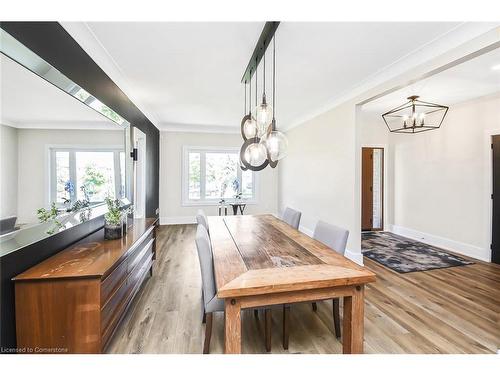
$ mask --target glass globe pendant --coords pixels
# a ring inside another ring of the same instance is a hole
[[[263,140],[263,142],[267,149],[268,154],[270,161],[275,162],[280,160],[287,156],[288,148],[288,141],[285,135],[281,132],[276,130],[272,130]]]
[[[243,125],[243,132],[246,139],[255,138],[257,135],[257,124],[255,120],[252,116],[250,112],[246,117],[246,119]]]
[[[245,161],[253,167],[256,167],[261,165],[266,161],[267,157],[267,150],[265,145],[260,142],[249,145],[245,151],[244,155]]]
[[[257,125],[257,134],[259,138],[266,134],[270,125],[272,121],[273,115],[273,109],[271,105],[267,103],[265,94],[264,92],[262,103],[254,109],[256,125]]]

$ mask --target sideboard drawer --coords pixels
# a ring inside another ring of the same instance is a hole
[[[126,278],[127,276],[127,261],[125,260],[109,275],[102,281],[101,288],[101,306],[104,306],[108,300],[115,291]]]
[[[133,252],[127,259],[127,273],[130,273],[137,265],[144,256],[145,252],[151,252],[154,240],[154,238],[152,238],[148,237],[138,249]]]

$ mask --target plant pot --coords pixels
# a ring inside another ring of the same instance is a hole
[[[123,234],[123,228],[122,224],[118,225],[115,225],[105,224],[104,229],[104,236],[105,240],[113,240],[121,238]]]

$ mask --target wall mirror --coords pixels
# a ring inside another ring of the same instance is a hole
[[[104,201],[106,197],[121,199],[125,203],[131,198],[130,179],[131,174],[130,141],[130,124],[123,118],[0,28],[0,82],[0,148],[0,200],[0,255],[4,255],[105,213],[107,209]]]

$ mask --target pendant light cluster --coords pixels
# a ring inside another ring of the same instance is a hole
[[[418,100],[419,96],[409,96],[407,102],[387,112],[382,115],[383,119],[387,126],[390,132],[412,134],[437,129],[440,127],[448,111],[449,107],[442,105]]]
[[[275,109],[276,87],[275,77],[276,75],[275,46],[275,40],[273,34],[273,89],[272,106],[268,103],[265,90],[266,88],[266,77],[265,48],[263,48],[262,56],[264,60],[263,69],[263,82],[262,101],[258,105],[258,79],[257,70],[259,61],[257,56],[254,64],[255,70],[250,67],[249,76],[249,80],[244,79],[245,89],[245,114],[241,122],[241,134],[244,142],[240,150],[240,166],[242,170],[260,171],[268,166],[275,168],[280,160],[286,156],[288,145],[287,137],[276,129]],[[252,110],[251,88],[252,84],[251,79],[255,73],[255,108]],[[249,86],[249,110],[246,114],[246,90],[247,83]],[[266,46],[266,39],[262,45]]]

